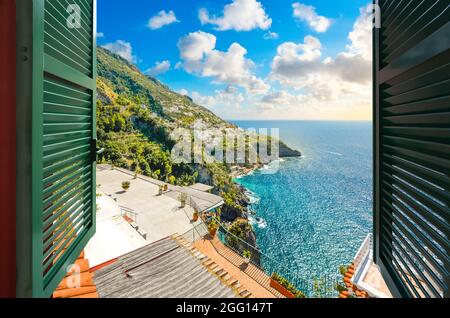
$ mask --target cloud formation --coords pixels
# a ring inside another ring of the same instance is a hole
[[[316,7],[305,5],[297,2],[292,4],[293,12],[293,16],[300,21],[307,23],[310,28],[319,33],[322,33],[327,31],[331,25],[331,20],[323,16],[318,15],[315,8]]]
[[[227,51],[220,51],[215,49],[216,39],[214,35],[200,31],[190,33],[179,40],[178,46],[183,63],[181,65],[187,72],[204,77],[212,77],[215,82],[231,85],[239,86],[254,94],[265,93],[269,87],[264,81],[253,74],[252,70],[255,66],[252,60],[245,57],[247,50],[236,42],[231,44]]]
[[[202,24],[211,24],[215,25],[215,29],[221,31],[229,30],[242,31],[248,31],[259,28],[265,30],[271,27],[272,21],[266,13],[261,3],[255,0],[233,0],[232,3],[225,5],[222,17],[210,16],[208,10],[204,8],[200,9],[199,14],[199,18]]]
[[[371,80],[371,33],[372,23],[368,15],[363,8],[348,37],[350,44],[334,58],[328,57],[322,60],[322,45],[318,38],[310,35],[306,36],[303,43],[284,42],[277,49],[277,54],[272,61],[270,77],[291,88],[305,91],[319,100],[333,100],[345,95],[351,95],[358,96],[370,86]]]
[[[279,90],[281,91],[276,91],[268,93],[268,94],[263,96],[257,103],[257,108],[265,110],[272,109],[277,109],[277,110],[285,108],[293,107],[297,107],[306,100],[303,95],[295,95],[283,90]]]
[[[117,40],[117,41],[103,45],[104,48],[120,56],[126,60],[131,63],[135,63],[137,59],[136,60],[136,56],[133,55],[132,51],[132,47],[130,43],[122,40]]]
[[[222,52],[215,48],[217,40],[214,35],[200,31],[191,33],[179,40],[179,47],[182,60],[178,65],[189,73],[212,78],[215,83],[226,84],[226,88],[204,95],[195,90],[188,92],[183,90],[184,94],[189,94],[195,102],[209,108],[224,118],[233,119],[288,119],[293,118],[316,119],[339,119],[343,120],[360,119],[369,119],[371,115],[371,67],[372,53],[371,40],[372,24],[370,14],[366,13],[366,8],[362,8],[360,14],[348,35],[348,42],[337,55],[329,57],[324,54],[324,44],[316,36],[308,35],[301,41],[284,42],[278,46],[271,63],[271,71],[267,78],[255,76],[254,62],[246,57],[247,50],[238,43],[234,43]],[[262,89],[252,89],[250,83],[259,84]],[[270,31],[266,30],[267,38]]]
[[[153,30],[159,29],[163,27],[164,26],[169,25],[173,23],[179,22],[176,17],[173,11],[171,10],[168,12],[164,11],[166,10],[161,10],[158,14],[150,18],[148,22],[148,27]]]
[[[202,59],[205,55],[211,52],[215,48],[216,42],[216,37],[212,34],[201,31],[196,31],[198,32],[193,32],[181,38],[178,42],[178,46],[180,53],[181,58],[188,61],[198,61]]]
[[[185,89],[178,90],[181,95],[190,96],[195,103],[202,106],[212,109],[214,109],[220,112],[225,108],[231,109],[235,109],[241,107],[241,103],[245,100],[245,96],[234,86],[228,86],[222,90],[216,90],[213,95],[203,95],[199,92],[195,91],[190,92]]]
[[[155,77],[168,71],[169,70],[170,70],[171,65],[169,61],[167,60],[163,60],[165,61],[156,62],[154,66],[148,69],[144,72],[145,74],[150,76]]]
[[[263,35],[263,38],[266,40],[277,39],[279,38],[279,34],[275,32],[268,31],[268,32]]]
[[[311,35],[306,36],[301,43],[285,42],[278,46],[276,54],[271,63],[270,79],[282,87],[278,90],[272,90],[257,100],[250,104],[256,117],[261,118],[267,117],[284,119],[294,117],[317,119],[365,119],[370,118],[371,89],[372,70],[371,39],[372,23],[370,14],[366,13],[366,8],[362,8],[361,13],[348,36],[348,43],[342,51],[333,57],[323,57],[323,45],[319,39]]]

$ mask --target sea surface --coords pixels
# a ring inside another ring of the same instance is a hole
[[[285,159],[235,180],[248,189],[253,203],[250,208],[256,213],[251,220],[257,236],[257,244],[263,253],[304,276],[312,275],[318,277],[334,276],[338,271],[339,265],[351,262],[359,247],[368,233],[372,231],[372,129],[371,122],[289,121],[234,121],[240,128],[279,128],[281,140],[291,147],[301,151],[303,156],[299,158]]]

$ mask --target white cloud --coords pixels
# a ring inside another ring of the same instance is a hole
[[[178,47],[180,52],[181,58],[186,60],[193,61],[197,61],[202,59],[203,57],[214,49],[216,44],[216,38],[214,35],[200,31],[196,31],[198,32],[193,32],[182,38],[178,42]]]
[[[275,32],[272,32],[268,31],[268,32],[264,34],[263,38],[267,40],[273,39],[277,39],[279,38],[279,34]]]
[[[252,60],[246,58],[247,50],[238,43],[232,43],[227,51],[220,51],[215,49],[216,38],[212,35],[204,32],[198,31],[189,34],[179,40],[178,45],[183,62],[182,66],[187,72],[204,77],[212,77],[215,82],[231,85],[236,85],[244,88],[249,92],[257,94],[266,92],[269,87],[263,80],[254,75],[252,71],[254,64]]]
[[[216,105],[217,102],[213,96],[204,96],[199,93],[200,92],[194,91],[190,94],[190,95],[193,101],[197,104],[203,106],[207,108],[211,108]]]
[[[353,26],[353,30],[349,34],[348,39],[350,40],[351,44],[347,46],[347,51],[354,55],[359,55],[368,60],[372,60],[372,28],[373,30],[372,16],[367,12],[368,8],[360,8],[360,15],[357,20]]]
[[[148,27],[153,30],[162,28],[164,26],[169,25],[173,23],[179,22],[176,17],[173,11],[171,10],[168,12],[164,11],[166,10],[161,10],[158,14],[150,18],[148,22]]]
[[[369,15],[362,8],[360,17],[355,21],[353,28],[348,34],[348,44],[342,47],[341,52],[333,56],[323,55],[325,43],[310,35],[298,42],[285,42],[279,45],[271,65],[271,73],[268,78],[263,80],[255,76],[254,63],[246,57],[247,51],[237,43],[233,43],[227,50],[219,51],[216,47],[216,37],[203,32],[193,32],[197,35],[185,40],[187,45],[179,46],[182,58],[179,67],[193,74],[211,77],[214,82],[228,84],[225,89],[217,90],[209,94],[202,94],[197,91],[179,91],[192,97],[195,102],[209,108],[222,117],[230,119],[291,119],[295,118],[314,119],[339,119],[343,120],[360,119],[369,119],[371,115],[371,36],[372,26]],[[255,96],[247,84],[252,82],[252,76],[264,84],[265,88]],[[272,88],[264,81],[273,80]]]
[[[189,94],[189,92],[185,89],[182,89],[178,90],[178,93],[184,96],[188,96]]]
[[[297,2],[292,5],[293,9],[293,16],[299,20],[308,23],[309,27],[319,33],[326,32],[331,25],[331,20],[323,16],[318,15],[315,8],[316,7],[305,5]]]
[[[195,91],[190,92],[184,89],[179,90],[180,95],[190,96],[194,102],[200,105],[221,113],[226,111],[240,108],[242,103],[245,101],[245,97],[236,87],[229,85],[225,89],[221,90],[216,90],[213,95],[203,95],[199,92]]]
[[[216,91],[216,95],[215,97],[219,104],[222,104],[231,106],[236,107],[240,107],[242,102],[246,99],[245,98],[243,94],[239,92],[239,91],[236,87],[232,86],[227,86],[224,90]]]
[[[131,63],[135,63],[137,59],[135,58],[137,57],[132,54],[132,47],[130,43],[122,40],[117,40],[117,41],[103,45],[104,48],[120,56],[126,60]]]
[[[300,94],[296,95],[291,94],[286,91],[283,90],[271,92],[263,96],[257,104],[259,108],[266,109],[277,109],[291,107],[297,107],[301,105],[305,100],[304,96]]]
[[[315,68],[317,63],[322,55],[321,51],[322,45],[318,39],[309,35],[304,38],[304,43],[297,44],[292,42],[285,42],[278,46],[277,50],[277,54],[273,60],[272,65],[272,71],[276,74],[287,77],[300,75],[301,73],[307,71],[311,66]]]
[[[216,90],[213,95],[203,95],[195,90],[190,93],[185,89],[179,90],[180,94],[191,97],[193,101],[199,105],[203,106],[210,109],[216,109],[219,111],[224,111],[224,108],[229,107],[240,107],[240,105],[245,99],[244,94],[237,92],[230,92],[227,88],[223,90]]]
[[[305,37],[303,43],[285,42],[278,46],[276,56],[272,59],[270,79],[280,82],[283,87],[293,89],[298,92],[297,98],[301,98],[303,106],[320,104],[324,110],[327,105],[335,109],[344,109],[353,105],[370,108],[371,84],[371,36],[372,21],[362,8],[361,14],[355,23],[352,31],[348,34],[349,43],[342,52],[338,53],[334,58],[330,57],[322,58],[322,43],[316,38],[310,35]],[[289,104],[294,105],[291,100],[298,101],[285,93],[278,93],[265,96],[260,102],[272,102],[276,104]],[[356,109],[355,113],[362,113]]]
[[[279,81],[283,84],[301,88],[306,82],[306,78],[308,74],[313,73],[322,68],[322,64],[320,60],[322,54],[320,50],[322,46],[319,40],[312,36],[309,35],[304,38],[304,43],[297,44],[292,42],[285,42],[278,46],[277,50],[277,54],[274,58],[271,65],[272,72],[271,77]]]
[[[233,2],[226,5],[223,10],[223,17],[210,16],[208,11],[202,7],[199,12],[199,18],[202,24],[211,24],[215,25],[217,30],[223,31],[227,30],[244,31],[248,31],[259,28],[265,30],[271,26],[272,21],[266,13],[260,2],[253,0],[233,0]]]
[[[102,32],[97,32],[96,34],[96,38],[100,38],[104,37],[104,33]]]
[[[156,61],[155,65],[144,72],[145,74],[153,77],[157,76],[166,72],[170,69],[171,65],[169,61],[167,60],[163,60],[165,61],[157,62]]]
[[[310,83],[324,82],[319,87],[325,87],[327,83],[336,86],[347,84],[366,85],[370,83],[371,79],[371,31],[372,25],[368,16],[362,8],[361,15],[354,24],[353,29],[348,36],[350,44],[346,46],[345,51],[341,52],[334,58],[328,57],[322,60],[322,44],[318,39],[312,36],[306,36],[303,43],[284,42],[277,49],[277,54],[272,62],[272,72],[271,77],[295,88],[303,88]]]

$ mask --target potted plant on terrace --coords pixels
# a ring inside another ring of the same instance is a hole
[[[199,214],[197,210],[198,209],[194,209],[194,211],[192,221],[195,222],[198,220]]]
[[[245,250],[243,253],[244,262],[245,264],[249,264],[251,259],[251,252],[249,250]]]
[[[348,270],[348,266],[344,265],[340,265],[339,267],[339,271],[342,276],[346,276],[344,275],[346,274]]]
[[[289,281],[280,275],[276,273],[273,273],[270,280],[270,286],[274,288],[286,297],[289,298],[306,298],[305,294],[300,291],[293,286]]]
[[[335,290],[340,293],[341,292],[348,291],[347,287],[346,287],[342,284],[338,282],[335,285]]]
[[[124,191],[127,191],[130,187],[130,181],[123,181],[122,183],[122,187]]]
[[[186,205],[187,198],[187,194],[185,193],[180,193],[180,196],[179,194],[178,198],[181,204],[181,208],[184,208]]]
[[[137,179],[139,175],[139,174],[143,173],[142,172],[139,166],[136,166],[134,173],[134,179]]]
[[[213,218],[209,224],[208,225],[209,235],[210,233],[211,237],[214,237],[219,227],[219,225],[215,219]]]

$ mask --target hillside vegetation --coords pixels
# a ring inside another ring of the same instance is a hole
[[[229,174],[229,167],[224,164],[213,163],[207,164],[196,164],[174,163],[171,157],[170,151],[174,144],[170,134],[175,128],[191,128],[195,121],[201,120],[207,126],[222,129],[234,126],[218,117],[205,108],[194,103],[190,98],[171,91],[168,87],[158,81],[143,74],[133,65],[122,58],[102,48],[97,48],[98,66],[97,89],[97,130],[99,145],[105,148],[105,152],[100,156],[99,161],[111,163],[163,181],[178,185],[189,185],[199,181],[214,186],[214,192],[224,198],[225,204],[222,210],[224,219],[232,220],[242,215],[246,207],[246,198],[241,188],[233,182]]]
[[[177,128],[192,128],[200,121],[203,129],[213,128],[219,131],[237,127],[220,118],[207,109],[193,102],[191,98],[172,91],[165,85],[153,78],[144,75],[138,68],[119,56],[101,48],[97,48],[98,67],[97,86],[97,130],[99,145],[106,150],[100,155],[99,162],[113,164],[172,184],[185,186],[200,182],[214,186],[213,191],[224,199],[221,215],[222,220],[230,222],[230,229],[234,228],[232,222],[242,222],[246,220],[248,200],[244,193],[244,189],[234,182],[230,175],[231,169],[240,166],[249,169],[257,167],[261,163],[253,164],[230,165],[221,163],[175,163],[171,157],[171,150],[175,143],[170,134]],[[238,231],[239,237],[256,246],[255,236],[249,224],[244,231]],[[299,152],[291,149],[280,141],[280,156],[300,156]]]

